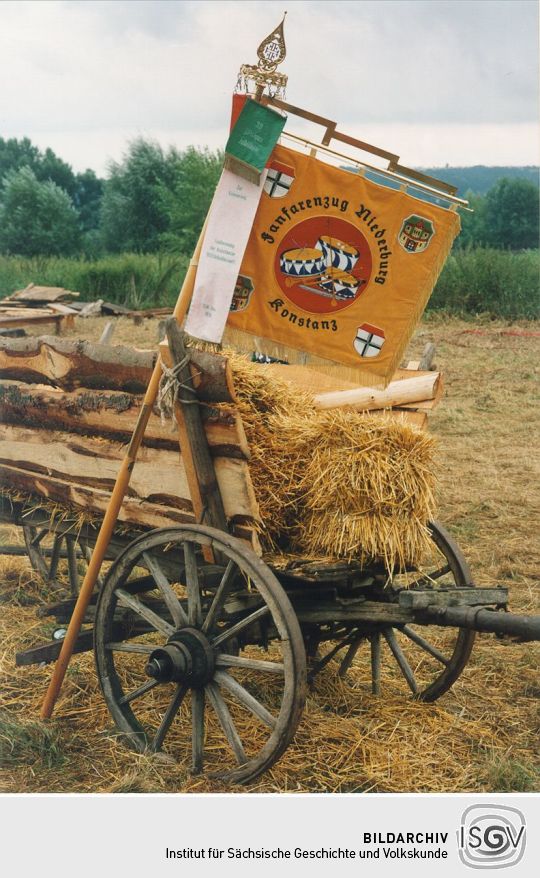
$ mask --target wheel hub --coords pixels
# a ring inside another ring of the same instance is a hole
[[[215,667],[215,655],[208,640],[199,630],[192,628],[184,628],[174,633],[169,639],[166,645],[155,649],[150,655],[145,670],[147,675],[155,679],[159,682],[174,682],[183,683],[195,688],[199,688],[205,685],[213,678]]]

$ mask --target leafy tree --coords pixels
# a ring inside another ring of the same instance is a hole
[[[212,153],[207,149],[201,150],[189,146],[185,151],[177,156],[174,184],[172,188],[161,187],[161,200],[169,219],[169,228],[162,237],[163,243],[170,248],[189,254],[193,252],[222,169],[223,157],[221,153]]]
[[[539,247],[539,199],[538,188],[528,181],[517,179],[502,178],[490,189],[485,198],[484,221],[484,240],[487,245],[514,250],[534,248]]]
[[[27,137],[20,140],[13,138],[6,140],[0,138],[0,179],[4,177],[6,173],[28,167],[34,172],[37,180],[42,181],[50,180],[63,189],[73,198],[76,190],[76,178],[71,166],[61,159],[48,147],[43,154]]]
[[[74,205],[78,211],[81,230],[85,233],[89,232],[98,228],[100,221],[101,200],[103,195],[104,181],[96,176],[95,171],[89,169],[76,175],[76,183],[75,192],[73,198]]]
[[[44,255],[71,255],[78,250],[80,235],[77,213],[68,194],[52,181],[40,182],[30,167],[23,167],[19,170],[8,172],[4,178],[3,188],[0,197],[0,252],[25,256]]]
[[[168,229],[169,219],[161,198],[161,190],[173,187],[176,155],[173,149],[166,155],[158,143],[140,138],[131,142],[122,163],[111,163],[109,179],[105,182],[101,216],[101,229],[105,248],[113,252],[126,251],[153,252],[159,249],[161,235]]]
[[[460,213],[461,223],[461,232],[454,245],[456,249],[467,249],[474,247],[481,246],[485,239],[485,198],[470,191],[468,191],[465,196],[468,201],[472,212],[468,211],[464,211]]]

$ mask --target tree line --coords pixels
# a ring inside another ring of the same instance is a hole
[[[193,147],[181,151],[172,147],[165,151],[157,142],[140,138],[132,141],[121,162],[110,162],[107,179],[101,179],[90,169],[77,174],[50,149],[41,152],[28,138],[4,140],[0,137],[0,253],[5,255],[32,256],[84,256],[91,258],[122,252],[155,253],[172,249],[182,253],[192,253],[222,169],[222,153]]]
[[[91,259],[113,253],[165,253],[190,254],[194,247],[221,171],[223,156],[221,152],[191,147],[181,151],[173,147],[165,150],[156,142],[141,138],[131,141],[122,161],[110,163],[106,179],[101,179],[90,169],[78,174],[49,148],[42,152],[28,139],[0,139],[0,253],[5,255],[34,256],[83,256]],[[474,213],[462,213],[462,233],[456,241],[456,248],[490,247],[517,251],[539,247],[539,210],[538,187],[528,179],[508,176],[497,180],[485,195],[467,193]]]

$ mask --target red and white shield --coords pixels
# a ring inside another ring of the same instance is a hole
[[[272,160],[268,168],[267,176],[264,185],[264,189],[267,194],[275,198],[284,197],[289,191],[294,179],[294,168],[286,165],[276,160]]]
[[[353,342],[356,352],[362,357],[376,357],[380,353],[385,341],[385,334],[383,330],[370,324],[365,323],[358,328],[356,337]]]

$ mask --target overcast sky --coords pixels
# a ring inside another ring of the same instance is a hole
[[[240,63],[256,63],[256,47],[288,10],[285,31],[288,55],[282,69],[289,75],[288,100],[337,121],[339,129],[399,154],[405,165],[538,164],[538,6],[536,0],[382,0],[250,2],[159,0],[4,0],[0,5],[0,137],[28,137],[42,148],[49,146],[77,170],[89,167],[103,175],[110,159],[119,160],[129,140],[141,134],[163,144],[224,146],[233,88]],[[307,132],[291,118],[289,130]]]

